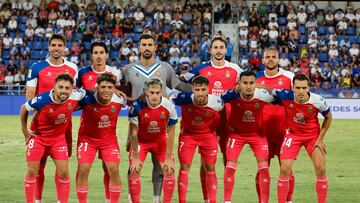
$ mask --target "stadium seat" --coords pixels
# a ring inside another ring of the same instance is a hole
[[[41,56],[41,54],[39,50],[32,50],[31,53],[31,58],[34,60],[39,60]]]
[[[348,27],[347,31],[346,32],[347,35],[355,35],[356,33],[356,29],[353,27]]]
[[[111,59],[116,59],[119,53],[119,51],[114,50],[112,51],[111,52]]]
[[[33,44],[33,49],[36,50],[42,50],[42,42],[38,41],[35,41]]]
[[[278,20],[279,26],[282,26],[287,25],[287,19],[284,17],[280,17]]]
[[[72,44],[72,42],[70,41],[66,41],[66,46],[69,50],[71,48]]]
[[[308,40],[308,37],[306,35],[302,35],[300,36],[300,40],[299,44],[302,43],[302,44],[306,44]]]
[[[329,57],[327,53],[321,52],[322,53],[318,53],[317,58],[318,58],[320,62],[328,62],[329,61]]]
[[[136,24],[134,28],[134,32],[137,33],[142,33],[143,29],[142,25],[140,24]]]
[[[357,42],[357,36],[353,35],[349,35],[348,38],[351,44]]]
[[[306,27],[301,25],[298,27],[298,30],[302,35],[305,34],[306,30]]]
[[[26,24],[20,24],[19,23],[18,28],[20,31],[20,32],[24,32],[27,27]]]
[[[42,42],[40,41],[42,41],[42,37],[36,36],[34,37],[34,41]]]
[[[12,38],[15,38],[16,34],[15,32],[10,32],[9,36]]]
[[[46,59],[48,55],[48,51],[41,51],[40,54],[40,59],[42,60]]]
[[[84,42],[84,45],[86,50],[90,50],[91,43],[89,42]]]
[[[33,44],[33,42],[32,41],[28,41],[27,43],[27,47],[32,48]]]
[[[20,32],[19,34],[22,39],[26,38],[25,37],[25,36],[24,32]]]
[[[318,34],[321,35],[326,35],[327,31],[327,28],[324,26],[319,26],[317,29]]]
[[[134,40],[136,42],[138,42],[141,35],[141,33],[134,33],[133,41]]]
[[[11,56],[10,55],[10,50],[9,49],[5,49],[3,50],[2,51],[2,59],[7,60],[9,60]]]
[[[48,50],[48,41],[44,41],[43,40],[42,45],[43,50]]]
[[[83,34],[81,33],[75,33],[74,37],[74,41],[78,41],[82,39],[83,38]]]

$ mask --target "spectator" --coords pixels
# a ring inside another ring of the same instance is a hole
[[[186,55],[188,54],[184,52],[179,60],[179,64],[185,67],[188,67],[190,64],[190,58]]]
[[[139,60],[139,58],[134,51],[131,51],[130,54],[129,59],[129,63],[133,63]]]
[[[15,64],[14,63],[14,58],[12,57],[9,61],[9,63],[7,67],[7,72],[8,72],[12,75],[14,75],[15,74],[15,70],[19,69],[17,68],[19,67]]]
[[[17,95],[21,95],[21,89],[22,89],[20,85],[25,85],[26,81],[25,75],[23,73],[21,69],[20,69],[16,71],[18,72],[14,75],[14,79],[13,83],[14,81],[15,92]]]
[[[307,15],[304,9],[302,7],[299,12],[297,14],[298,24],[301,25],[305,25],[307,21]]]
[[[11,72],[9,71],[8,71],[5,77],[5,83],[7,91],[7,93],[5,94],[10,95],[14,95],[14,94],[12,90],[14,82],[14,78]]]
[[[134,14],[134,18],[136,22],[136,23],[141,24],[141,23],[144,19],[145,16],[144,15],[142,11],[141,12],[141,7],[137,7],[136,10],[136,12]]]
[[[25,0],[25,1],[22,6],[24,10],[28,12],[29,11],[33,9],[33,5],[32,0]]]
[[[27,42],[24,42],[20,49],[20,54],[23,60],[26,60],[30,58],[30,51],[31,51],[29,47],[27,46]]]
[[[13,41],[14,46],[20,47],[23,43],[23,39],[21,38],[19,33],[16,33],[16,36]]]
[[[227,47],[227,52],[225,54],[225,60],[230,61],[231,61],[233,50],[233,46],[232,42],[231,42],[229,37],[226,37]]]
[[[17,25],[16,16],[11,16],[10,22],[9,20],[7,27],[8,29],[8,31],[13,32],[15,32],[17,29]]]
[[[201,64],[201,61],[197,53],[195,52],[194,51],[193,55],[190,60],[190,66],[192,67],[196,67]]]
[[[359,50],[358,45],[359,44],[353,43],[351,49],[350,47],[349,54],[350,56],[354,56],[358,57],[359,55]]]
[[[313,53],[314,56],[317,52],[318,44],[318,40],[316,36],[317,35],[312,34],[310,38],[309,40],[308,38],[308,44],[307,42],[309,49],[310,53]]]
[[[28,41],[33,41],[33,40],[35,33],[34,28],[33,30],[32,24],[31,25],[30,23],[26,29],[24,35],[25,33],[25,40]]]
[[[346,31],[348,27],[347,23],[344,19],[340,19],[338,23],[337,24],[336,29],[337,27],[337,33],[339,36],[344,35],[345,35]]]
[[[279,60],[279,66],[284,69],[286,70],[290,70],[291,63],[290,61],[286,56],[286,54],[282,54],[280,59]]]
[[[353,78],[352,79],[352,84],[351,85],[352,87],[357,89],[360,88],[360,78],[359,73],[355,73]]]
[[[249,63],[251,65],[250,67],[252,71],[257,71],[261,63],[261,59],[258,55],[257,52],[254,52],[252,57],[250,58]]]
[[[328,53],[328,54],[331,59],[334,55],[336,58],[339,54],[338,50],[337,50],[335,45],[333,44],[330,49]]]
[[[349,73],[346,73],[344,77],[342,77],[341,82],[342,87],[343,89],[347,89],[351,88],[351,78]]]
[[[10,45],[13,41],[13,39],[8,35],[10,34],[6,33],[4,38],[3,39],[3,44],[2,42],[4,49],[9,49]]]

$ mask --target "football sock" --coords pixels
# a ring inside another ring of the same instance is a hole
[[[24,181],[24,187],[26,198],[26,202],[29,203],[33,203],[35,198],[36,181],[36,177],[33,177],[25,176]]]
[[[78,185],[77,184],[76,189],[78,200],[79,203],[87,203],[87,202],[88,186],[80,186]]]
[[[206,173],[204,169],[202,168],[204,167],[200,168],[200,178],[202,191],[203,195],[203,199],[206,201],[209,200],[209,195],[207,190],[206,181]]]
[[[129,177],[129,188],[131,196],[132,202],[134,203],[138,203],[140,202],[141,184],[140,177],[141,176],[137,175],[130,174]]]
[[[295,183],[295,178],[293,172],[294,171],[291,171],[289,179],[289,191],[287,196],[287,200],[288,202],[293,200],[293,196]]]
[[[178,177],[178,189],[179,203],[186,203],[186,197],[188,186],[188,174],[189,172],[184,170],[180,170]]]
[[[257,171],[255,179],[256,189],[256,191],[258,196],[258,200],[260,203],[260,194],[261,196],[260,192],[259,179],[259,171]]]
[[[234,181],[234,176],[236,171],[237,165],[237,163],[235,162],[228,161],[226,164],[225,172],[224,177],[224,201],[231,201],[232,197],[232,195],[234,187],[235,179]]]
[[[260,193],[261,203],[268,203],[269,199],[270,183],[270,175],[268,166],[268,162],[261,162],[259,163],[258,164],[259,183]]]
[[[171,175],[164,175],[163,190],[164,192],[163,203],[171,203],[175,187],[176,182],[175,179],[175,175],[173,174]]]
[[[110,199],[110,203],[118,203],[120,198],[121,189],[121,185],[111,185],[110,183],[109,187]]]
[[[277,189],[278,203],[286,203],[286,199],[289,189],[289,177],[287,177],[279,176],[278,180]]]
[[[36,184],[35,182],[36,187],[35,192],[35,198],[36,200],[40,200],[42,199],[42,195],[44,183],[44,171],[46,164],[42,164],[40,163],[39,169],[37,173],[36,180]]]
[[[317,177],[316,180],[316,190],[318,197],[318,203],[326,203],[328,188],[328,180],[327,176],[323,176],[325,177]]]
[[[104,187],[105,197],[106,200],[110,200],[110,194],[109,189],[110,177],[107,169],[106,166],[103,166],[104,175],[103,178]]]
[[[207,189],[209,196],[210,203],[216,203],[217,191],[217,179],[216,172],[214,171],[212,172],[207,172],[206,175],[207,175],[206,180]]]
[[[62,203],[67,203],[69,198],[70,186],[70,177],[59,177],[58,183],[59,181],[58,195],[59,199],[58,200]]]

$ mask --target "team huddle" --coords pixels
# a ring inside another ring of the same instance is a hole
[[[237,65],[225,60],[226,40],[221,36],[213,37],[211,43],[211,61],[194,68],[184,75],[178,78],[169,64],[156,60],[154,39],[151,35],[143,34],[139,40],[140,61],[126,66],[123,72],[106,65],[108,50],[103,42],[94,42],[90,47],[92,65],[77,72],[76,65],[63,59],[62,54],[65,47],[65,38],[55,33],[49,41],[49,58],[32,66],[28,76],[26,97],[28,101],[20,109],[22,129],[25,138],[27,167],[24,183],[26,202],[42,202],[42,194],[44,182],[44,170],[48,155],[53,159],[56,167],[55,182],[58,203],[68,202],[70,190],[70,179],[68,160],[72,153],[72,125],[71,119],[73,111],[82,110],[81,121],[78,133],[76,152],[78,163],[76,178],[76,190],[79,203],[87,203],[88,177],[97,152],[103,163],[105,198],[105,202],[119,202],[122,185],[119,173],[120,151],[116,130],[118,115],[124,105],[129,105],[128,149],[129,153],[128,186],[128,202],[139,203],[141,199],[141,170],[148,153],[151,154],[153,166],[152,180],[153,184],[153,202],[172,202],[176,184],[178,191],[178,200],[182,203],[187,202],[188,176],[196,147],[201,155],[200,179],[204,202],[217,202],[217,185],[216,164],[219,145],[223,156],[225,171],[223,179],[224,187],[222,199],[225,203],[232,202],[237,161],[244,145],[249,144],[257,161],[258,169],[255,180],[259,203],[269,203],[270,180],[269,163],[276,155],[279,159],[280,169],[277,187],[278,203],[292,203],[295,179],[291,168],[302,146],[304,146],[313,163],[316,176],[316,189],[319,203],[326,203],[328,183],[325,166],[327,153],[324,137],[331,123],[332,118],[330,110],[325,101],[321,96],[309,92],[309,79],[304,74],[295,74],[278,68],[279,53],[273,48],[265,50],[262,62],[267,69],[256,74],[248,71],[243,72]],[[176,134],[175,130],[178,120],[176,106],[180,106],[182,116],[178,138],[177,159],[173,153]],[[35,112],[29,128],[27,123],[29,112]],[[319,112],[324,118],[321,128],[318,119]],[[175,169],[174,164],[179,160],[180,170]],[[175,93],[167,94],[167,89],[176,89]],[[163,200],[159,199],[163,190]]]

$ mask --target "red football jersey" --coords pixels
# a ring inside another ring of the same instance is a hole
[[[138,126],[138,140],[140,143],[149,142],[157,142],[166,141],[167,126],[175,125],[177,122],[177,115],[175,107],[176,106],[163,96],[161,103],[156,107],[152,107],[145,101],[137,100],[131,105],[129,113],[129,118],[130,122]]]
[[[198,135],[214,133],[216,128],[216,124],[215,122],[218,112],[222,110],[224,106],[223,103],[219,97],[209,94],[208,97],[208,101],[207,105],[203,106],[199,106],[193,103],[193,93],[183,93],[183,92],[171,97],[171,101],[176,105],[181,106],[182,113],[181,128],[182,133]]]
[[[212,62],[199,65],[199,66],[193,69],[184,75],[184,77],[187,81],[191,81],[192,78],[198,75],[204,76],[208,78],[209,80],[209,94],[211,94],[219,96],[224,93],[229,89],[234,87],[239,78],[239,76],[242,71],[239,67],[239,66],[233,63],[226,61],[225,62],[224,66],[220,67],[215,66]]]
[[[114,94],[112,98],[110,103],[105,105],[98,103],[97,98],[97,93],[88,95],[83,99],[78,104],[83,107],[83,110],[81,118],[81,123],[79,129],[79,138],[83,137],[83,136],[92,141],[93,144],[98,145],[105,145],[111,143],[117,143],[116,128],[119,113],[122,107],[126,104],[126,100],[120,98]]]
[[[58,140],[59,136],[65,136],[65,132],[68,124],[71,120],[72,113],[75,107],[81,99],[85,97],[86,93],[84,90],[73,90],[70,96],[65,102],[60,104],[55,102],[52,96],[52,91],[43,93],[36,96],[32,99],[26,102],[25,105],[28,111],[36,111],[36,112],[31,123],[30,130],[34,131],[34,134],[40,138],[43,138],[48,143],[54,142]]]
[[[262,128],[263,130],[263,109],[266,103],[270,103],[274,101],[274,97],[269,94],[266,90],[260,89],[256,89],[253,98],[249,100],[243,99],[240,94],[236,92],[231,88],[228,92],[221,97],[225,103],[230,103],[231,107],[230,119],[228,121],[227,130],[229,133],[233,133],[242,135],[247,136],[263,135]]]
[[[46,60],[32,65],[29,71],[27,79],[27,83],[26,85],[30,87],[36,87],[36,90],[35,95],[40,94],[51,90],[54,86],[55,82],[55,78],[60,74],[64,73],[68,73],[73,77],[75,82],[78,74],[78,70],[77,65],[73,63],[66,60],[64,60],[64,63],[60,65],[52,65],[49,60],[50,59],[46,59]]]
[[[90,66],[80,69],[77,81],[77,85],[78,87],[82,87],[84,89],[91,89],[95,87],[96,87],[96,81],[98,76],[104,73],[109,73],[115,76],[116,80],[116,85],[118,85],[120,84],[121,76],[121,71],[113,67],[106,65],[105,71],[103,72],[97,72]]]
[[[331,111],[327,105],[325,100],[319,95],[310,92],[310,98],[306,103],[302,104],[295,102],[295,96],[293,90],[278,90],[274,89],[272,94],[279,99],[284,106],[286,113],[287,122],[286,127],[289,131],[295,134],[295,136],[299,136],[303,137],[307,136],[311,137],[312,136],[317,137],[320,132],[320,125],[318,119],[318,113],[321,113],[324,117]]]

